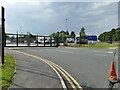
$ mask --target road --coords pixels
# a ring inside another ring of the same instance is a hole
[[[21,47],[17,48],[12,48],[10,49],[15,50],[23,52],[40,57],[44,58],[53,62],[65,69],[70,75],[74,77],[77,82],[83,87],[98,88],[107,88],[108,86],[108,80],[110,71],[111,63],[112,59],[113,61],[113,55],[114,49],[107,49],[103,48],[99,49],[93,48],[78,48],[80,49],[74,48],[57,48],[51,47],[53,48],[47,47],[46,48],[40,47]],[[114,58],[117,59],[117,57]]]

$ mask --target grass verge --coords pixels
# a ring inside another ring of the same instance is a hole
[[[99,48],[105,48],[109,47],[107,48],[112,47],[118,47],[118,45],[114,44],[102,43],[98,43],[94,45],[93,44],[87,45],[89,44],[83,44],[79,46],[79,44],[74,44],[76,45],[72,44],[74,45],[68,45],[66,46],[75,47],[86,47]]]
[[[12,82],[15,72],[15,62],[12,56],[5,54],[5,64],[1,66],[3,67],[0,68],[0,82],[1,80],[0,85],[1,87],[0,88],[2,88],[2,90],[6,90],[10,85]]]

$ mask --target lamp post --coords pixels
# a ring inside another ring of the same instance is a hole
[[[67,20],[69,19],[66,19],[66,43],[67,41]]]

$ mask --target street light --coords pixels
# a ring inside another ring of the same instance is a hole
[[[69,19],[66,19],[66,43],[67,41],[67,20]]]
[[[20,35],[21,33],[21,25],[20,27]]]

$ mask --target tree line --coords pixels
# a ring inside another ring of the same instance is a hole
[[[76,35],[74,31],[68,32],[68,30],[66,31],[62,30],[59,32],[55,33],[55,32],[49,35],[50,37],[54,37],[67,38],[65,37],[70,38],[75,38]],[[82,35],[80,36],[84,38],[88,36],[85,34],[85,28],[83,26],[80,30],[80,33],[78,34]]]
[[[107,32],[103,32],[103,33],[99,35],[98,40],[103,41],[101,42],[110,41],[120,41],[120,28],[115,28],[117,29],[112,29],[111,31]]]
[[[68,38],[75,38],[75,36],[76,36],[74,31],[70,32],[72,33],[68,32],[68,29],[66,32],[62,30],[62,31],[56,33],[52,33],[52,34],[48,36],[53,37],[58,37],[59,36],[61,38],[67,37]]]

